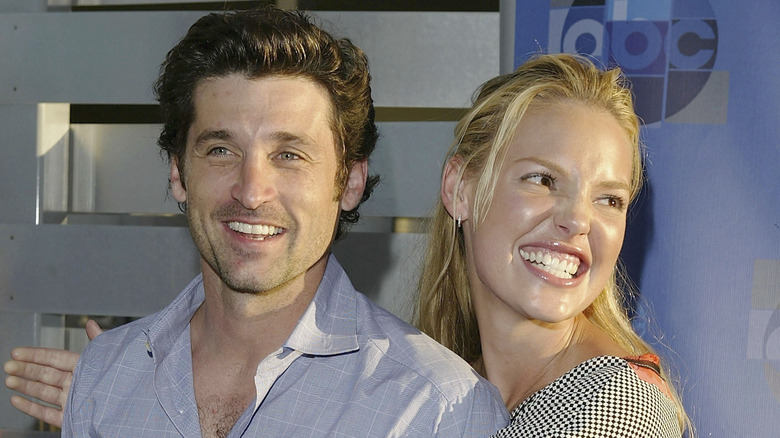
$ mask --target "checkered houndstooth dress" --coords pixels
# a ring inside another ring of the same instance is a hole
[[[510,425],[496,433],[495,437],[536,438],[634,438],[640,437],[665,438],[681,438],[681,432],[677,421],[675,405],[658,387],[641,379],[625,359],[612,356],[600,356],[582,363],[527,399],[512,411]]]

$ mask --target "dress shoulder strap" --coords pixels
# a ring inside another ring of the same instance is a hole
[[[640,356],[632,356],[623,358],[635,372],[640,379],[655,386],[668,397],[672,399],[671,393],[665,380],[661,377],[660,360],[656,355],[647,353]]]

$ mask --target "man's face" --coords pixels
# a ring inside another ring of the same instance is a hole
[[[197,86],[194,98],[195,118],[188,132],[184,163],[185,175],[180,175],[175,161],[171,167],[171,189],[177,202],[187,201],[187,213],[191,234],[201,255],[204,278],[216,276],[230,289],[241,292],[262,293],[303,281],[305,273],[315,266],[324,267],[327,252],[332,240],[340,208],[354,209],[362,193],[361,177],[365,179],[365,163],[359,163],[351,170],[348,185],[341,199],[337,199],[336,175],[339,164],[330,119],[332,108],[327,91],[317,83],[302,77],[274,76],[252,79],[234,75],[204,80]]]

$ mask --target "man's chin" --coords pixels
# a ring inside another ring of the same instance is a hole
[[[276,290],[290,282],[290,279],[282,277],[275,278],[258,270],[254,270],[243,275],[219,275],[222,282],[231,290],[237,293],[257,295],[264,295]]]
[[[244,281],[233,279],[228,279],[221,277],[223,283],[231,290],[237,293],[243,294],[247,294],[258,295],[262,294],[269,290],[269,287],[267,285],[259,284],[255,281]]]

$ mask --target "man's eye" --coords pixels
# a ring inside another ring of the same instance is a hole
[[[278,159],[290,161],[292,160],[296,160],[300,158],[297,154],[290,152],[283,152],[278,155]]]
[[[230,154],[230,152],[227,148],[223,147],[215,147],[208,151],[209,156],[210,155],[217,155],[219,156],[226,155]]]

